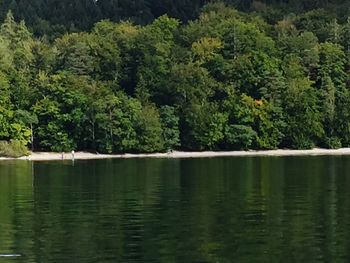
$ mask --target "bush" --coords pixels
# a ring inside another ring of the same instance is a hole
[[[302,135],[300,136],[296,135],[296,137],[295,135],[291,144],[291,148],[294,149],[311,149],[315,147],[315,145],[313,141],[309,138],[306,137]]]
[[[27,148],[23,142],[16,140],[11,140],[10,142],[4,141],[0,141],[0,156],[3,157],[10,157],[17,158],[23,156],[29,155],[29,152]]]
[[[229,125],[227,129],[225,135],[227,144],[230,145],[230,149],[237,149],[241,150],[243,149],[247,150],[248,149],[253,145],[257,138],[257,134],[251,127],[243,125]]]
[[[342,147],[342,144],[339,138],[335,137],[327,137],[325,140],[325,147],[331,149],[338,149]]]

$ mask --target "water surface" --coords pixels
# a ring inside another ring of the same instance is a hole
[[[69,162],[34,162],[18,161],[0,162],[0,263],[5,262],[200,262],[350,262],[350,157],[333,157],[245,157],[180,160],[172,159],[97,160]],[[3,255],[21,255],[21,257],[1,257]]]

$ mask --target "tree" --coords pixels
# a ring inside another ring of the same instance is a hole
[[[147,100],[158,102],[155,93],[162,89],[166,84],[165,80],[168,78],[172,63],[171,53],[174,46],[174,35],[178,28],[179,22],[166,16],[162,16],[156,20],[150,25],[145,27],[139,36],[136,46],[141,53],[138,58],[140,62],[138,66],[137,73],[138,82],[137,91],[139,99],[147,102]]]
[[[283,144],[286,146],[290,146],[294,148],[310,148],[316,145],[322,137],[324,132],[321,120],[321,115],[319,109],[316,90],[312,86],[313,83],[306,77],[296,78],[288,80],[287,84],[288,88],[283,99],[284,109],[286,113],[286,122],[287,126],[286,133]]]
[[[33,112],[37,115],[39,122],[39,126],[37,129],[37,135],[40,149],[47,149],[55,151],[70,151],[79,147],[82,135],[85,131],[84,126],[85,114],[87,107],[87,100],[85,88],[89,85],[86,78],[72,75],[68,73],[61,72],[60,74],[49,76],[43,74],[39,75],[36,81],[38,92],[41,96],[32,107]]]
[[[103,152],[111,153],[114,152],[132,152],[139,151],[140,143],[139,137],[141,134],[137,133],[137,129],[140,124],[140,120],[142,112],[142,106],[140,102],[135,99],[127,97],[124,93],[119,92],[116,94],[107,93],[104,97],[100,97],[95,101],[94,106],[96,110],[96,133],[95,133],[97,145],[97,149]]]
[[[30,128],[30,134],[31,140],[30,138],[31,146],[31,150],[34,151],[34,125],[37,125],[39,121],[36,115],[30,112],[23,110],[17,110],[15,114],[16,114],[16,118],[20,120],[25,126],[29,126]]]
[[[163,133],[164,147],[167,150],[171,150],[175,148],[180,146],[180,139],[179,122],[179,118],[176,114],[175,108],[170,106],[164,106],[160,108],[160,118],[162,126]]]
[[[346,76],[345,69],[345,62],[346,64],[345,54],[342,47],[340,45],[327,42],[320,44],[320,65],[318,73],[319,78],[329,76],[338,90],[345,87]]]
[[[314,146],[337,147],[350,145],[350,107],[348,41],[349,22],[344,11],[349,4],[339,0],[321,1],[298,0],[291,3],[276,0],[258,1],[233,1],[215,2],[186,0],[158,2],[151,0],[128,1],[124,0],[92,1],[88,0],[32,1],[4,0],[0,8],[0,17],[5,19],[0,28],[0,140],[15,140],[25,144],[31,142],[35,149],[55,151],[70,150],[90,150],[108,153],[141,152],[155,152],[173,149],[208,150],[296,148],[309,148]],[[163,13],[168,12],[185,21],[196,14],[203,5],[198,17],[186,24]],[[100,18],[111,18],[96,23]],[[29,28],[23,21],[25,17]],[[13,13],[7,11],[12,7]]]
[[[258,134],[249,126],[242,125],[236,124],[232,125],[227,126],[225,133],[225,140],[227,149],[232,150],[246,150],[252,148],[256,142]]]
[[[142,152],[159,152],[164,150],[163,130],[160,118],[158,111],[153,105],[147,105],[143,107],[136,125],[137,134],[139,135],[139,143],[137,151]]]
[[[223,142],[225,135],[225,130],[227,122],[227,114],[219,112],[217,104],[211,103],[205,103],[201,105],[199,104],[193,104],[185,110],[184,115],[182,126],[182,145],[188,149],[195,150],[203,150],[208,149],[213,150],[218,149]]]

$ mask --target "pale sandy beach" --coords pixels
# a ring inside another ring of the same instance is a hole
[[[73,155],[75,160],[103,159],[132,158],[200,158],[223,157],[263,156],[308,156],[331,155],[350,155],[350,148],[344,148],[332,150],[333,149],[321,149],[317,148],[310,150],[286,150],[286,149],[262,151],[237,151],[215,152],[211,151],[199,152],[183,152],[175,151],[168,153],[140,154],[120,154],[116,155],[102,154],[96,154],[85,152],[77,152]],[[62,160],[62,153],[38,152],[34,152],[29,156],[21,157],[17,159],[20,160],[45,161],[54,160]],[[64,153],[63,160],[72,160],[72,153]],[[0,158],[0,160],[12,160],[16,158]]]

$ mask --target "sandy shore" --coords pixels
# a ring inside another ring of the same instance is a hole
[[[96,154],[85,152],[76,152],[74,156],[75,160],[104,159],[123,158],[199,158],[222,157],[227,157],[262,156],[308,156],[331,155],[350,155],[350,148],[343,148],[334,150],[328,149],[318,149],[306,150],[280,150],[258,151],[239,151],[217,152],[205,151],[207,152],[182,152],[174,151],[170,153],[141,154],[124,154],[114,155],[100,154]],[[62,153],[39,152],[35,152],[28,156],[19,158],[17,159],[22,160],[43,161],[54,160],[62,160]],[[65,160],[72,160],[72,153],[64,153],[63,158]],[[13,160],[13,158],[0,158],[0,160]]]

